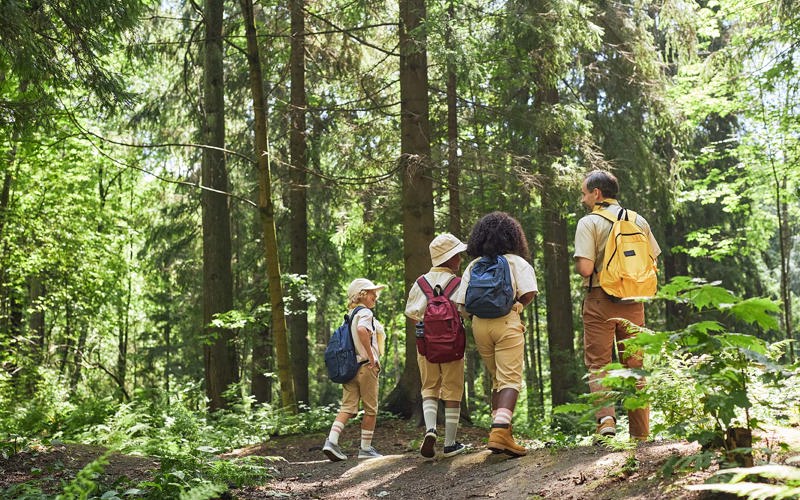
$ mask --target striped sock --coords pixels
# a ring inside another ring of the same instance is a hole
[[[345,424],[337,420],[335,420],[331,428],[328,438],[329,441],[334,444],[338,444],[339,437],[341,433],[345,426]]]
[[[508,426],[512,421],[513,411],[509,409],[505,408],[499,408],[496,413],[493,419],[493,426],[496,424],[500,424],[504,426]]]
[[[454,408],[445,408],[445,435],[444,446],[452,446],[455,442],[456,434],[457,432],[460,414],[460,407]]]
[[[438,406],[438,399],[424,399],[422,403],[423,413],[426,429],[436,429],[436,425]]]
[[[365,450],[370,448],[372,442],[374,431],[370,430],[362,429],[361,432],[361,445],[360,443],[361,449]]]

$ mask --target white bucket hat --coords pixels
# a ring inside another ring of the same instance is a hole
[[[371,281],[367,279],[363,278],[357,278],[352,281],[347,290],[348,299],[353,300],[357,299],[361,291],[375,290],[378,292],[386,287],[383,285],[376,285]]]
[[[432,265],[437,266],[447,261],[455,255],[466,250],[468,246],[450,233],[443,233],[434,238],[429,247]]]

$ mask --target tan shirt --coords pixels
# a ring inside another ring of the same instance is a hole
[[[380,322],[374,318],[373,312],[368,308],[362,308],[351,322],[351,333],[357,353],[357,360],[361,362],[369,359],[366,349],[367,347],[362,344],[358,336],[358,327],[365,327],[370,333],[370,347],[376,360],[379,360],[384,351],[385,341],[386,336],[384,328]],[[353,308],[347,313],[352,315]]]
[[[508,260],[512,282],[515,292],[515,299],[529,292],[538,292],[538,286],[536,276],[533,267],[523,258],[515,254],[505,254],[504,256]],[[460,287],[453,295],[452,300],[456,303],[461,305],[465,304],[466,289],[469,283],[471,269],[479,258],[470,262],[465,271],[462,277],[462,282]]]
[[[405,315],[415,321],[422,321],[428,300],[424,293],[415,281],[410,291],[405,310]],[[432,267],[429,272],[424,275],[427,280],[434,289],[438,283],[444,289],[450,280],[455,277],[451,269],[444,267]],[[451,298],[455,297],[458,292],[458,287],[451,296]],[[459,287],[463,287],[463,283]]]
[[[587,214],[578,221],[575,238],[575,258],[582,257],[594,262],[595,271],[592,275],[592,287],[599,286],[599,279],[597,273],[598,263],[603,261],[605,248],[611,229],[612,223],[601,216],[592,214]],[[649,225],[645,218],[637,213],[636,223],[648,238],[653,252],[653,257],[659,257],[661,250],[652,233]],[[616,218],[622,208],[618,203],[613,203],[604,210]],[[583,287],[589,287],[589,278],[583,277]]]

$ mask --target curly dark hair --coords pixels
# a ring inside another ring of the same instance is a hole
[[[466,252],[473,257],[480,257],[484,256],[491,257],[508,253],[518,255],[526,259],[530,258],[527,240],[520,224],[515,218],[504,212],[496,211],[483,216],[475,225],[469,237]]]

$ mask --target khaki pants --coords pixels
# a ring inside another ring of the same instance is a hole
[[[523,376],[524,338],[525,327],[520,318],[521,304],[515,303],[511,311],[505,316],[500,318],[488,319],[473,317],[472,321],[473,331],[477,349],[493,380],[493,390],[498,391],[509,388],[521,391]]]
[[[376,371],[370,368],[369,364],[365,363],[360,368],[355,378],[343,385],[343,393],[340,411],[354,415],[358,413],[359,400],[361,401],[366,415],[376,415],[378,404],[378,375]]]
[[[417,353],[417,360],[421,378],[421,394],[423,398],[435,398],[447,401],[461,401],[464,389],[464,359],[462,359],[446,363],[431,363],[423,356]]]
[[[606,374],[601,370],[612,361],[612,352],[615,341],[616,342],[621,364],[628,368],[641,368],[643,364],[642,352],[626,353],[622,341],[633,336],[621,322],[609,320],[612,318],[623,318],[638,326],[644,326],[644,303],[624,303],[614,302],[600,287],[590,289],[584,300],[582,313],[584,326],[584,362],[590,372],[589,385],[591,392],[605,391],[605,387],[599,382]],[[649,407],[628,412],[629,422],[629,432],[632,437],[647,437],[649,433]],[[614,406],[606,406],[596,412],[596,417],[615,416]],[[641,389],[646,384],[643,377],[636,385]]]

